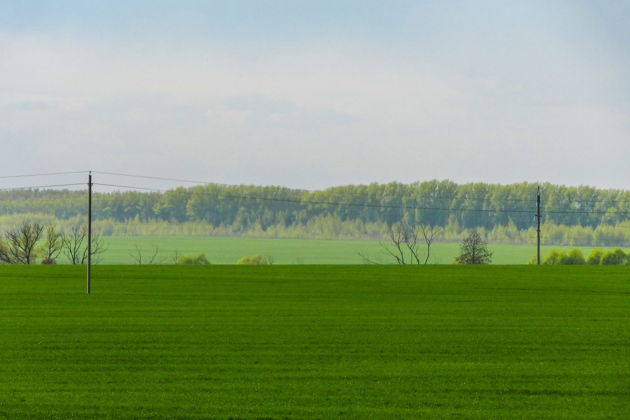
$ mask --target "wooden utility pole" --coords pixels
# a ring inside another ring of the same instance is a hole
[[[92,251],[91,247],[92,243],[92,185],[93,187],[92,178],[92,174],[90,170],[88,180],[88,213],[87,246],[87,294],[91,294],[91,261]]]
[[[541,263],[541,204],[540,187],[538,187],[537,194],[537,210],[536,214],[537,224],[537,264],[540,265]]]

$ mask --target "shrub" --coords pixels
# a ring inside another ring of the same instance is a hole
[[[51,258],[44,258],[43,260],[42,258],[41,264],[50,265],[56,264],[56,263],[55,259]]]
[[[601,264],[602,257],[604,253],[600,250],[598,249],[594,249],[590,253],[586,262],[589,265],[597,265]]]
[[[211,263],[210,262],[205,255],[206,254],[199,254],[196,256],[180,256],[177,260],[177,264],[184,265],[208,265]]]
[[[584,256],[580,249],[575,248],[577,249],[573,249],[566,254],[563,253],[561,257],[560,264],[569,265],[582,265],[586,263]]]
[[[626,263],[627,256],[620,248],[610,251],[604,253],[601,259],[601,265],[621,265]]]
[[[554,265],[561,264],[562,259],[564,254],[556,250],[551,250],[545,257],[542,263],[546,265]]]
[[[581,250],[576,248],[568,252],[568,253],[555,250],[550,251],[545,257],[542,263],[548,265],[582,265],[586,264],[585,258]]]
[[[271,263],[270,259],[267,257],[261,254],[257,254],[255,255],[245,256],[239,259],[236,263],[236,264],[243,265],[270,265]]]

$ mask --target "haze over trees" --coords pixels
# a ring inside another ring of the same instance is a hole
[[[398,183],[342,186],[318,191],[308,191],[278,187],[205,185],[189,188],[179,188],[162,193],[122,192],[94,194],[95,228],[104,235],[164,234],[241,235],[276,237],[385,238],[391,226],[404,220],[411,225],[437,226],[442,228],[444,240],[457,240],[468,230],[476,229],[484,237],[494,242],[530,243],[535,239],[534,223],[536,184],[524,183],[505,186],[479,183],[459,185],[450,181],[429,181],[409,184]],[[630,212],[630,192],[621,190],[600,190],[589,187],[568,187],[544,184],[542,188],[543,238],[545,243],[577,245],[623,245],[630,242],[630,222],[626,221]],[[0,191],[0,225],[9,225],[9,217],[14,222],[25,215],[34,220],[71,220],[73,224],[85,214],[85,193],[81,191]]]

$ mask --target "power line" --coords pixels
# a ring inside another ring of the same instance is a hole
[[[312,205],[341,206],[392,209],[399,209],[433,211],[497,213],[531,213],[533,210],[513,209],[471,209],[451,207],[434,207],[407,205],[397,205],[343,202],[337,201],[321,201],[303,200],[269,197],[261,197],[227,194],[222,194],[217,198],[226,198],[246,200],[270,201]],[[244,185],[228,184],[187,179],[103,171],[92,171],[99,174],[145,179],[189,183],[201,185],[216,185],[228,187],[240,187]],[[593,214],[630,215],[630,212],[620,211],[575,210],[547,209],[542,212],[548,214],[585,215]],[[497,202],[490,196],[460,196],[456,195],[451,197],[429,197],[425,199],[430,201],[437,200],[463,201],[470,200]],[[82,183],[69,183],[65,184],[57,184],[17,187],[0,188],[0,191],[6,191],[53,188],[85,185]],[[77,174],[84,174],[90,171],[68,171],[66,172],[54,172],[44,173],[0,176],[0,179],[62,175]],[[117,184],[100,183],[94,183],[94,185],[162,193],[166,191],[154,188]],[[570,203],[577,203],[614,202],[618,203],[630,201],[615,200],[579,201],[574,200]],[[536,202],[532,199],[512,199],[506,198],[497,201],[502,203],[509,202]],[[316,194],[324,191],[314,191],[293,189],[297,192],[308,192]]]
[[[216,198],[223,198],[259,201],[269,201],[276,202],[293,203],[305,205],[318,205],[337,206],[360,207],[388,209],[418,210],[429,211],[466,212],[497,213],[530,214],[534,210],[512,209],[472,209],[448,207],[435,207],[413,206],[363,203],[358,203],[334,201],[324,201],[298,200],[285,198],[265,197],[227,194],[220,194]],[[587,211],[576,211],[554,209],[550,210],[543,210],[543,214],[568,214],[572,215],[597,214],[630,215],[630,212]],[[137,190],[141,190],[164,193],[164,190],[152,188],[114,184],[94,183],[96,185]]]
[[[268,201],[290,203],[305,205],[318,205],[335,206],[358,207],[407,210],[437,211],[454,212],[502,213],[524,214],[531,213],[531,210],[515,209],[473,209],[446,207],[434,207],[381,204],[343,202],[337,201],[323,201],[303,200],[289,199],[285,198],[250,196],[242,195],[222,194],[216,198],[223,198],[259,201]],[[3,188],[0,191],[26,190],[86,185],[83,183],[70,183],[66,184],[58,184]],[[148,191],[162,193],[165,191],[159,189],[146,187],[104,183],[92,183],[94,185],[143,191]],[[557,211],[544,211],[548,214],[586,214],[595,212]],[[613,214],[627,214],[625,213],[617,212]],[[599,213],[609,213],[607,212],[596,212]]]
[[[484,212],[495,213],[493,212],[510,213],[531,213],[531,210],[522,210],[512,209],[508,210],[502,209],[471,209],[449,208],[427,207],[365,203],[350,203],[346,202],[299,200],[286,198],[266,197],[226,194],[221,194],[216,198],[225,199],[236,199],[258,201],[267,201],[299,204],[304,205],[316,205],[339,206],[378,208],[409,210],[440,211]],[[161,192],[161,190],[144,187],[133,186],[117,184],[95,183],[93,185],[105,186],[117,188],[121,188]]]
[[[33,190],[38,189],[53,188],[73,186],[83,186],[87,184],[83,183],[70,183],[68,184],[58,184],[48,185],[30,186],[16,187],[4,188],[0,188],[0,191],[4,191],[25,190]]]
[[[383,204],[358,203],[335,201],[323,201],[301,200],[282,198],[225,194],[221,194],[216,198],[223,198],[259,201],[267,201],[291,203],[306,205],[317,205],[336,206],[359,207],[390,209],[433,211],[460,212],[501,213],[528,214],[534,210],[512,209],[472,209],[448,207],[436,207],[414,206]],[[561,214],[574,215],[605,214],[629,216],[630,212],[614,211],[590,211],[568,210],[552,209],[550,210],[543,210],[543,214]],[[67,184],[56,184],[18,187],[4,188],[0,188],[0,191],[28,190],[77,186],[82,186],[86,184],[82,183],[69,183]],[[118,184],[98,183],[94,183],[94,185],[143,191],[162,193],[166,191],[154,188]]]
[[[624,211],[599,211],[593,210],[589,211],[571,210],[567,210],[553,209],[551,210],[543,210],[547,214],[599,214],[603,215],[607,214],[614,215],[630,215],[630,212]]]
[[[123,185],[116,184],[98,183],[93,183],[93,185],[101,186],[105,186],[119,188],[131,189],[136,190],[140,190],[156,192],[164,192],[161,190],[152,188],[142,187]]]
[[[212,185],[231,186],[238,186],[233,184],[224,184],[215,182],[194,180],[175,178],[166,177],[135,174],[121,173],[115,172],[97,171],[93,171],[94,174],[98,174],[107,175],[127,177],[134,178],[146,179],[186,183],[203,185],[214,184]]]
[[[238,195],[220,195],[224,198],[284,202],[301,204],[339,206],[344,206],[378,208],[401,209],[432,211],[460,211],[483,212],[524,213],[529,213],[529,210],[478,209],[468,209],[446,208],[415,206],[392,205],[363,203],[352,203],[321,201],[306,201],[290,199],[281,199],[269,197],[257,197]],[[225,186],[238,187],[238,185],[223,184],[176,178],[162,177],[134,174],[100,171],[93,171],[93,173],[136,178],[193,183],[206,185],[211,184]],[[160,189],[117,184],[99,183],[93,183],[95,185],[136,190],[158,192],[163,193]],[[0,189],[0,191],[5,191],[22,189],[48,188],[65,186],[84,185],[82,184],[60,184],[44,186],[35,186]],[[43,174],[36,174],[8,176],[6,177],[34,176],[38,176],[68,174],[87,173],[89,171],[62,172]],[[473,199],[487,199],[487,197],[431,197],[432,200],[439,199],[451,200],[460,199],[468,200]],[[501,201],[529,201],[527,200],[506,200]],[[307,190],[293,190],[296,191],[309,191]]]
[[[227,198],[249,200],[254,200],[278,202],[293,203],[304,205],[319,205],[336,206],[359,207],[390,209],[413,210],[436,211],[450,211],[455,212],[459,211],[468,212],[510,213],[531,213],[531,210],[505,209],[473,209],[451,208],[427,207],[398,205],[343,202],[323,201],[300,200],[271,197],[259,197],[240,195],[222,194],[216,197],[220,199]]]
[[[87,171],[73,171],[69,172],[58,172],[42,173],[32,174],[12,175],[8,175],[0,176],[0,179],[21,178],[29,177],[52,176],[60,175],[81,174],[85,174],[89,172]]]
[[[181,182],[202,185],[215,185],[229,187],[240,187],[245,185],[220,183],[212,181],[205,181],[156,176],[115,172],[103,171],[93,171],[93,173],[97,174],[117,176],[134,178],[156,180],[176,182]],[[492,197],[482,196],[464,196],[442,197],[430,197],[430,200],[492,200]],[[535,199],[508,199],[502,199],[499,201],[508,202],[535,202]],[[321,192],[326,190],[312,190],[296,188],[297,189],[291,189],[295,191],[316,193]]]
[[[220,183],[212,181],[206,181],[167,177],[125,173],[108,171],[92,171],[93,173],[98,174],[127,177],[185,183],[203,185],[217,185],[229,187],[238,187],[243,185]],[[90,171],[66,171],[64,172],[58,172],[38,173],[14,175],[6,175],[0,176],[0,179],[6,179],[30,177],[50,176],[80,174],[85,174]],[[493,201],[492,196],[456,196],[445,197],[429,197],[429,200],[482,200]],[[630,203],[630,200],[612,200],[605,199],[601,200],[571,200],[570,203],[590,204],[603,203]],[[536,199],[525,199],[503,198],[498,201],[505,202],[515,202],[534,203]],[[306,191],[316,193],[323,190],[293,189],[297,191]],[[157,189],[147,189],[148,190],[159,190]],[[133,188],[136,189],[145,189],[143,188]]]
[[[630,200],[596,200],[592,201],[580,200],[575,200],[568,202],[571,203],[589,205],[601,204],[602,203],[607,204],[605,203],[616,204],[623,204],[630,203]]]

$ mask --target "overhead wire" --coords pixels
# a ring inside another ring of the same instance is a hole
[[[93,185],[100,186],[105,186],[117,188],[122,188],[135,190],[139,190],[157,192],[163,192],[163,190],[152,188],[144,187],[132,186],[115,184],[101,183],[93,183]]]
[[[532,209],[491,209],[448,207],[438,206],[434,207],[410,205],[402,205],[362,203],[335,201],[299,200],[286,198],[268,197],[228,194],[220,194],[221,198],[249,200],[269,201],[316,205],[361,207],[391,209],[399,209],[433,211],[463,212],[512,213],[531,213]],[[107,171],[91,171],[92,173],[97,174],[153,180],[188,183],[200,185],[215,185],[231,187],[237,187],[242,185],[219,183],[215,182],[147,175]],[[484,196],[456,196],[446,197],[428,197],[429,201],[449,200],[454,201],[465,201],[469,200],[497,202],[513,202],[534,203],[535,199],[512,199],[508,198],[497,200]],[[573,210],[553,209],[543,209],[543,213],[550,214],[584,215],[593,214],[630,215],[630,211]],[[85,183],[68,183],[64,184],[55,184],[0,188],[0,191],[6,191],[55,188],[85,185]],[[55,172],[0,176],[0,179],[79,174],[86,174],[90,171],[67,171],[65,172]],[[94,183],[93,185],[163,193],[169,191],[164,189],[109,183]],[[584,201],[575,200],[570,203],[581,203],[612,202],[621,203],[630,201],[622,200],[582,200]],[[294,191],[317,193],[321,191],[297,189]]]
[[[379,208],[394,209],[414,210],[435,211],[469,212],[508,213],[530,213],[532,210],[512,209],[474,209],[413,206],[382,204],[344,202],[338,201],[326,201],[300,200],[283,198],[252,196],[228,194],[221,194],[219,198],[281,202],[308,205],[344,206],[357,207]],[[155,188],[118,184],[102,183],[96,182],[92,185],[135,190],[157,192],[162,193],[166,191]],[[78,183],[76,184],[61,184],[46,186],[18,187],[21,189],[68,186],[73,185],[85,185],[85,183]],[[160,177],[150,177],[150,179],[162,178]],[[104,173],[102,172],[92,171],[95,173]],[[145,177],[139,175],[136,177]]]
[[[179,182],[202,185],[209,185],[232,186],[234,187],[242,185],[222,183],[211,181],[207,181],[168,177],[126,173],[109,171],[85,171],[63,171],[57,172],[35,173],[12,175],[1,175],[0,179],[11,179],[29,177],[54,176],[62,175],[83,174],[90,173],[117,176],[157,180],[175,182]],[[464,196],[430,197],[431,200],[486,200],[493,201],[492,197],[484,196]],[[602,200],[571,200],[570,203],[579,204],[612,203],[630,203],[630,200],[611,200],[606,199]],[[525,199],[503,198],[498,201],[505,202],[535,202],[535,199]],[[299,191],[312,192],[318,192],[322,190],[295,189]]]
[[[413,210],[436,211],[451,211],[455,212],[460,211],[483,212],[523,213],[531,213],[531,210],[515,210],[493,209],[472,209],[450,208],[427,207],[413,206],[396,205],[380,204],[343,202],[299,200],[268,197],[258,197],[234,195],[221,195],[220,198],[233,198],[251,200],[286,202],[295,203],[305,205],[320,205],[339,206],[358,207],[377,208],[392,209]]]
[[[25,190],[33,190],[51,188],[56,188],[74,186],[84,186],[87,184],[83,183],[68,183],[66,184],[56,184],[46,185],[28,186],[14,187],[4,188],[0,188],[0,191],[4,191]]]
[[[116,176],[135,178],[155,180],[168,181],[175,182],[179,182],[202,185],[207,185],[209,184],[225,186],[237,186],[232,184],[225,184],[209,181],[192,180],[186,179],[165,177],[159,176],[155,176],[135,174],[101,171],[92,171],[93,174],[98,174]]]
[[[630,215],[630,212],[626,211],[607,211],[587,210],[583,211],[579,210],[567,210],[555,209],[545,210],[541,210],[547,214],[600,214],[605,215],[603,214],[618,215]]]
[[[211,181],[205,181],[176,178],[156,176],[105,171],[92,171],[93,174],[98,174],[116,176],[153,180],[157,180],[175,182],[181,182],[202,185],[215,185],[229,187],[239,187],[245,184],[230,184]],[[466,200],[488,200],[488,197],[482,196],[457,196],[441,197],[431,197],[430,200],[453,200],[457,199]],[[506,198],[499,201],[508,202],[535,202],[536,198],[530,199],[514,199]],[[296,188],[295,191],[317,193],[323,190],[311,190],[299,188]]]
[[[532,209],[527,210],[523,209],[470,209],[464,208],[442,207],[411,206],[384,204],[359,203],[335,201],[324,201],[302,200],[283,198],[240,195],[228,194],[219,194],[217,198],[225,198],[247,200],[253,200],[292,203],[307,205],[318,205],[337,206],[360,207],[390,209],[418,210],[429,211],[464,212],[501,213],[506,213],[521,214],[532,213]],[[575,211],[554,209],[548,210],[543,209],[543,213],[548,214],[607,214],[630,215],[630,212],[589,211]],[[98,185],[138,190],[143,190],[162,193],[164,190],[152,188],[114,184],[94,183],[94,185]]]
[[[90,171],[70,171],[68,172],[60,172],[38,173],[31,174],[11,175],[4,175],[0,176],[0,179],[8,179],[21,178],[29,177],[52,176],[62,175],[81,174],[85,174],[89,172]]]
[[[531,213],[531,210],[511,209],[470,209],[411,206],[384,204],[360,203],[333,201],[322,201],[300,200],[285,198],[252,196],[228,194],[221,194],[216,198],[226,199],[235,199],[259,201],[267,201],[299,204],[304,205],[319,205],[336,206],[359,207],[410,210],[438,211],[467,212],[486,212],[493,213],[497,212],[506,213]],[[138,190],[143,190],[161,192],[160,190],[150,188],[117,184],[94,183],[94,185],[113,187]]]

